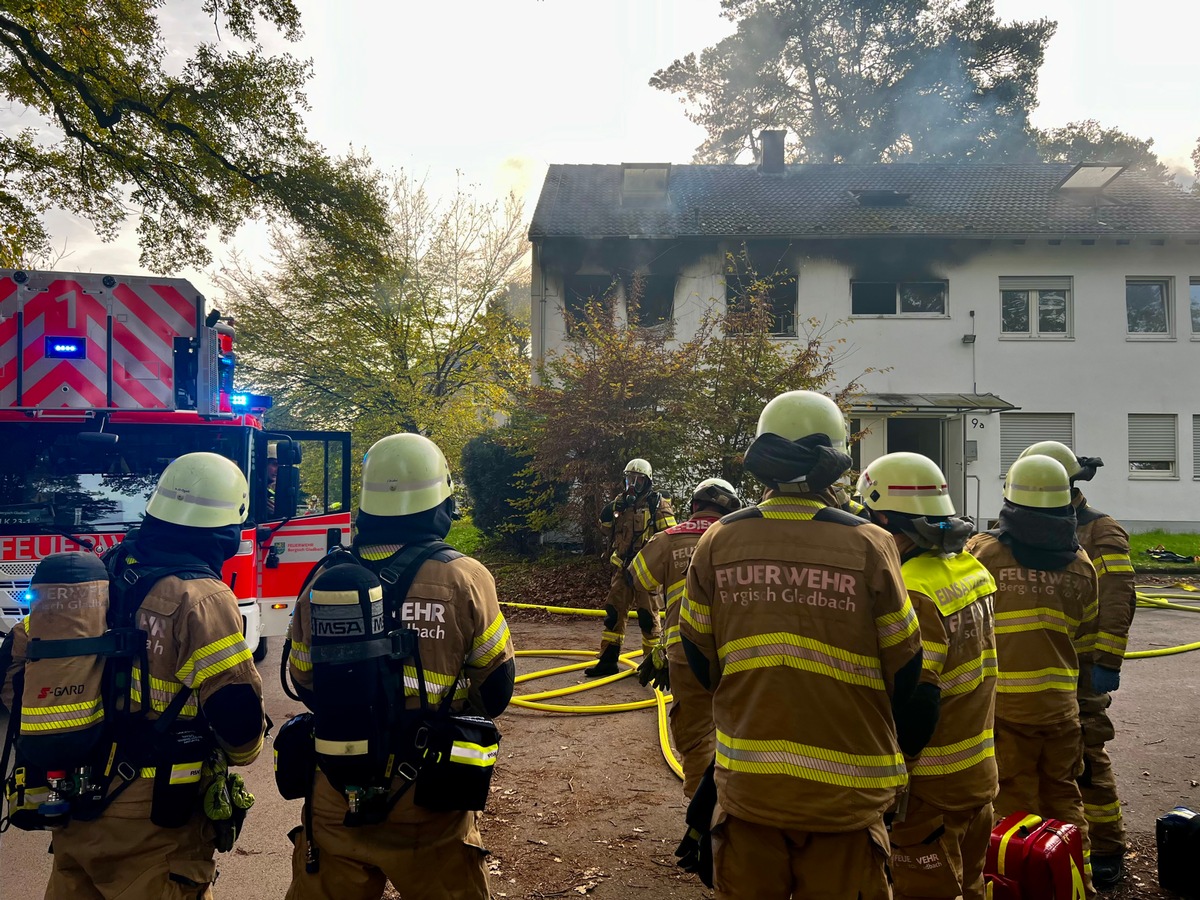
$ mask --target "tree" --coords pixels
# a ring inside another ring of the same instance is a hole
[[[470,496],[472,521],[492,544],[508,549],[529,551],[537,544],[538,532],[529,527],[529,517],[524,510],[532,497],[550,497],[556,505],[565,502],[567,495],[563,485],[537,485],[529,468],[531,460],[508,434],[510,429],[501,427],[479,434],[465,444],[461,458],[461,474]]]
[[[363,450],[376,439],[398,431],[422,432],[440,444],[448,459],[457,461],[465,442],[511,406],[512,393],[528,380],[527,330],[510,311],[511,285],[528,282],[522,207],[513,197],[504,203],[483,203],[461,188],[441,204],[429,196],[421,184],[402,176],[384,180],[389,198],[389,230],[381,244],[381,254],[349,255],[339,244],[312,236],[299,238],[291,231],[275,230],[272,240],[275,255],[272,271],[257,272],[235,257],[222,268],[218,280],[237,324],[240,376],[276,399],[273,421],[333,428],[349,424],[356,443]]]
[[[1115,128],[1104,128],[1097,120],[1082,120],[1057,128],[1036,131],[1036,138],[1039,154],[1044,161],[1075,163],[1087,161],[1098,162],[1127,162],[1133,171],[1141,172],[1165,183],[1174,183],[1174,175],[1170,168],[1161,162],[1153,149],[1154,139],[1143,140]]]
[[[259,18],[293,42],[301,36],[299,14],[293,0],[204,0],[202,10],[232,35],[236,48],[218,41],[202,43],[179,65],[179,48],[167,47],[159,25],[160,3],[149,0],[13,0],[0,11],[0,95],[43,118],[46,125],[0,135],[0,258],[9,263],[46,251],[50,239],[39,216],[55,205],[89,220],[102,239],[109,240],[132,211],[137,216],[142,265],[167,273],[211,261],[204,241],[211,229],[228,239],[248,217],[259,215],[293,223],[342,245],[366,253],[383,226],[383,201],[368,178],[370,161],[358,156],[333,160],[307,136],[300,114],[307,105],[303,90],[312,70],[310,64],[285,54],[271,55],[257,42]]]
[[[601,538],[597,523],[601,507],[615,494],[626,462],[632,457],[647,457],[655,468],[655,485],[660,489],[682,486],[684,474],[676,464],[686,399],[695,377],[704,332],[676,347],[671,346],[665,329],[637,327],[617,318],[612,297],[590,300],[577,316],[569,313],[566,345],[560,353],[548,356],[539,367],[540,382],[524,389],[511,436],[531,458],[530,473],[544,485],[569,484],[572,488],[565,501],[554,505],[550,487],[521,501],[532,528],[539,530],[562,523],[581,534],[586,551],[600,550]],[[636,322],[636,300],[628,319]]]
[[[723,15],[737,24],[737,32],[698,54],[690,54],[653,74],[650,86],[679,95],[691,118],[709,133],[696,151],[697,162],[733,162],[747,150],[758,152],[757,135],[762,128],[786,128],[795,140],[790,152],[796,161],[873,163],[900,160],[1011,159],[1031,155],[1027,117],[1036,104],[1037,74],[1056,24],[1046,19],[1005,24],[997,18],[992,0],[722,0]]]

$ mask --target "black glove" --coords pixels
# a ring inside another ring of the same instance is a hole
[[[706,887],[713,888],[713,867],[711,834],[707,831],[701,833],[692,827],[688,831],[674,853],[678,859],[677,865],[686,872],[695,873]]]
[[[605,523],[612,522],[615,516],[614,515],[615,501],[611,501],[604,506],[600,512],[600,521]]]
[[[630,506],[634,499],[625,494],[621,494],[613,501],[614,507],[617,512],[623,511]]]
[[[641,686],[646,686],[654,679],[655,673],[655,668],[652,654],[645,656],[638,666],[638,681]]]
[[[656,645],[649,654],[645,655],[638,667],[638,676],[639,682],[643,687],[652,682],[654,686],[665,692],[669,692],[670,688],[669,665],[667,661],[664,648],[660,645]]]

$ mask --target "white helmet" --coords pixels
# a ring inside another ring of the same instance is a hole
[[[649,479],[653,477],[653,473],[651,465],[647,460],[640,458],[634,458],[629,461],[624,470],[624,474],[639,474],[644,476]]]
[[[795,441],[813,434],[822,433],[828,436],[833,447],[844,452],[847,444],[847,430],[844,416],[837,404],[825,395],[807,390],[795,390],[778,395],[766,404],[761,413],[757,424],[756,437],[769,432],[790,441]]]
[[[894,452],[878,458],[866,467],[858,480],[857,491],[863,504],[873,510],[885,512],[892,511],[917,516],[953,516],[955,512],[944,473],[931,459],[920,454],[908,452]]]
[[[215,453],[193,452],[176,458],[164,470],[146,506],[146,513],[160,520],[178,525],[201,528],[219,528],[245,522],[248,510],[248,485],[245,476],[234,462]]]
[[[1049,508],[1064,507],[1071,504],[1069,477],[1066,470],[1060,462],[1048,456],[1040,455],[1032,455],[1019,458],[1010,467],[1005,480],[1004,497],[1013,504],[1036,508]]]
[[[692,493],[692,503],[693,507],[708,505],[716,507],[726,513],[738,510],[743,505],[734,488],[728,481],[720,478],[710,478],[702,481],[696,485]]]
[[[1065,469],[1069,479],[1079,475],[1082,470],[1079,460],[1075,453],[1063,443],[1056,441],[1040,441],[1026,448],[1018,458],[1036,455],[1046,456],[1059,462]]]
[[[445,456],[435,443],[422,435],[405,433],[385,437],[373,444],[364,458],[362,470],[362,489],[359,505],[360,510],[370,515],[385,516],[403,516],[425,511],[438,506],[452,495],[454,486]]]

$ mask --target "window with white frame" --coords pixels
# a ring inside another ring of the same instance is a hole
[[[1074,447],[1074,413],[1044,413],[1006,412],[1000,414],[1000,475],[1005,475],[1012,464],[1026,448],[1035,443],[1049,440],[1058,441],[1070,447]]]
[[[1192,420],[1193,454],[1193,480],[1200,480],[1200,415],[1193,415]]]
[[[882,282],[857,280],[851,282],[852,316],[947,316],[948,281],[930,281]]]
[[[1173,478],[1177,476],[1177,417],[1173,414],[1128,414],[1128,449],[1130,478]]]
[[[1000,277],[1001,337],[1063,339],[1071,337],[1073,328],[1072,291],[1072,279],[1068,277]]]
[[[1192,335],[1193,339],[1200,339],[1200,278],[1192,278],[1189,287],[1190,313]]]
[[[1173,336],[1173,327],[1171,312],[1171,278],[1152,278],[1130,277],[1126,281],[1127,336],[1142,338],[1163,338]]]

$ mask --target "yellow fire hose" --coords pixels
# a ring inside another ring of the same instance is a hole
[[[616,682],[633,674],[639,664],[634,660],[641,655],[641,650],[621,654],[618,661],[627,667],[625,671],[567,687],[514,696],[511,702],[513,706],[545,712],[580,714],[606,714],[656,707],[659,743],[664,759],[678,778],[683,779],[682,766],[671,746],[668,727],[667,704],[673,697],[654,687],[654,697],[643,700],[609,704],[575,705],[547,703],[543,701],[578,693]],[[542,678],[579,671],[592,665],[598,654],[590,650],[551,649],[547,650],[517,650],[518,657],[584,657],[583,661],[525,673],[514,679],[519,684]],[[1145,608],[1164,609],[1200,613],[1200,606],[1192,606],[1166,599],[1174,596],[1142,590],[1137,591],[1137,606]],[[602,617],[606,614],[604,610],[572,608],[503,601],[502,606],[536,610],[557,614]],[[1200,650],[1200,641],[1172,647],[1128,652],[1125,659],[1154,658]],[[1191,592],[1200,592],[1194,585],[1180,584],[1175,588]],[[636,613],[630,610],[629,617],[636,618]]]

